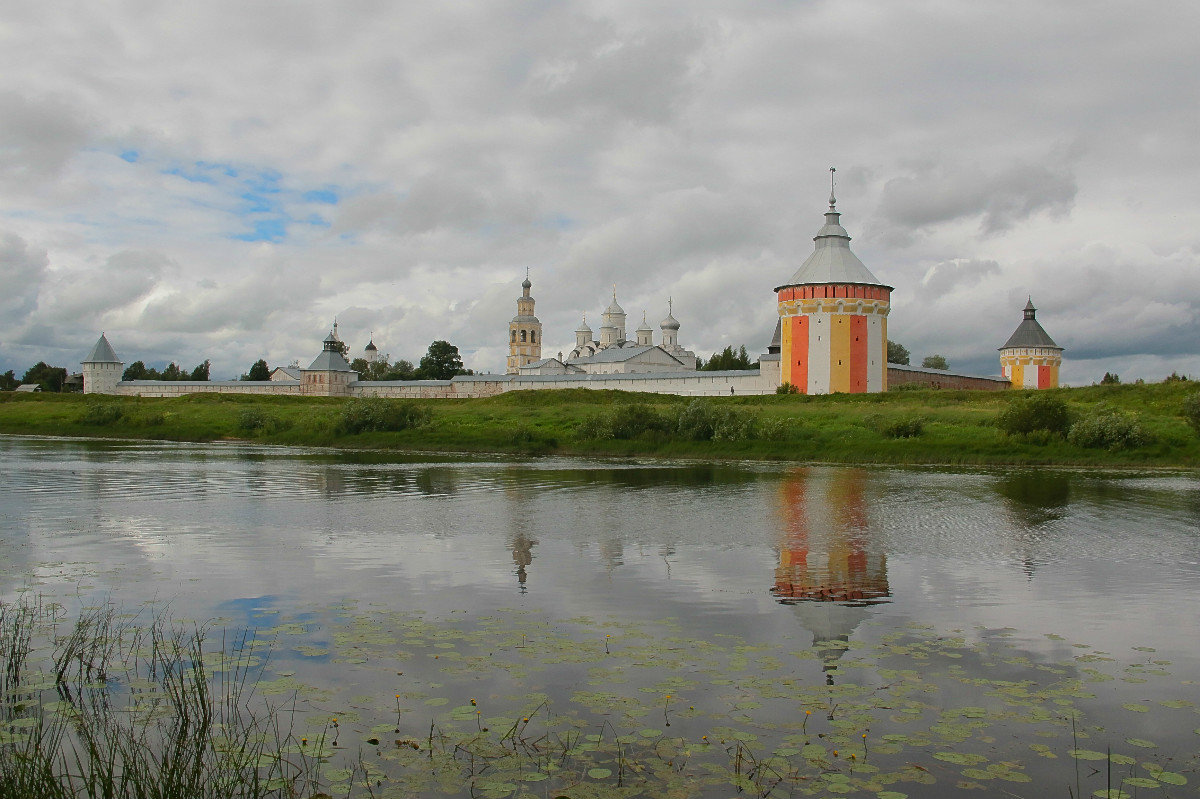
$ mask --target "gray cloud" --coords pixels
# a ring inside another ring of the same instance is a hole
[[[55,177],[88,139],[88,129],[77,109],[66,102],[45,97],[31,98],[13,91],[0,91],[0,184],[31,188],[39,181]]]
[[[32,249],[23,238],[12,233],[0,231],[0,322],[11,323],[29,314],[36,305],[38,296],[47,272],[48,258],[45,251]]]
[[[1005,231],[1043,210],[1058,217],[1071,210],[1077,191],[1076,180],[1070,171],[1032,164],[1018,163],[990,172],[976,166],[955,167],[943,161],[913,167],[909,175],[893,178],[884,183],[879,212],[889,223],[906,228],[922,227],[980,216],[982,231],[993,234]]]

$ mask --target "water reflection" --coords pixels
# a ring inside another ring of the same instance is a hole
[[[787,604],[802,602],[832,602],[862,605],[885,601],[890,595],[887,574],[887,556],[881,544],[871,535],[866,495],[868,473],[863,469],[821,470],[803,468],[788,472],[780,482],[778,509],[783,536],[779,546],[779,560],[772,592],[780,602]]]
[[[1071,482],[1067,474],[1048,472],[1018,472],[1006,476],[996,483],[996,490],[1005,500],[1006,509],[1022,527],[1036,527],[1059,520],[1066,514],[1071,496]]]

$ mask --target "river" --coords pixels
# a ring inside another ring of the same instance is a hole
[[[436,786],[450,794],[495,796],[602,795],[614,778],[605,730],[652,767],[635,780],[644,795],[729,795],[733,784],[752,794],[951,795],[962,789],[1016,796],[1087,794],[1118,784],[1195,791],[1200,763],[1200,486],[1192,473],[812,466],[784,464],[396,456],[254,446],[82,441],[0,436],[0,600],[36,596],[74,608],[102,602],[250,631],[274,643],[263,692],[291,696],[304,723],[323,730],[338,717],[339,749],[366,749],[384,782],[414,794],[434,790],[392,742],[426,734],[433,722],[451,737],[472,726],[545,714],[545,741],[569,728],[601,737],[575,755],[588,767],[554,773],[531,765]],[[774,763],[774,779],[742,769],[746,759]]]

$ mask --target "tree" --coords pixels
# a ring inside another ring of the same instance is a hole
[[[270,379],[270,369],[264,359],[259,359],[252,365],[247,373],[242,375],[240,379],[246,381],[266,381]]]
[[[944,356],[936,354],[925,357],[922,362],[922,368],[943,370],[947,370],[949,366]]]
[[[142,360],[138,360],[129,365],[124,371],[122,377],[123,381],[137,380],[158,379],[158,374],[155,370],[147,368]]]
[[[910,351],[902,345],[889,339],[887,342],[887,362],[902,365],[910,365]]]
[[[389,366],[385,359],[382,364],[383,368],[378,379],[385,380],[411,380],[416,378],[416,369],[412,363],[404,359],[399,359]],[[378,360],[372,367],[372,374],[375,374],[374,367],[381,365]]]
[[[457,347],[444,340],[438,340],[431,343],[425,356],[421,358],[418,370],[419,378],[446,380],[461,374],[468,374],[464,367]]]
[[[21,381],[22,384],[39,384],[44,391],[60,392],[68,374],[65,368],[48,366],[45,362],[40,361],[27,371]]]
[[[186,379],[186,373],[174,362],[170,362],[166,368],[161,372],[161,379],[168,381],[177,381]]]
[[[751,362],[746,349],[743,345],[735,352],[730,345],[720,352],[714,354],[709,360],[698,366],[699,370],[710,371],[737,370],[748,370],[756,367]]]
[[[190,374],[190,379],[193,381],[209,381],[210,377],[210,369],[211,365],[210,361],[206,359],[203,363],[195,367]]]
[[[1100,382],[1101,385],[1113,385],[1120,384],[1121,382],[1119,375],[1106,371]]]
[[[14,390],[19,384],[16,378],[13,370],[9,370],[1,375],[0,376],[0,390],[9,391]]]

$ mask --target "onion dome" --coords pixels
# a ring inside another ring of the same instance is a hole
[[[377,352],[377,347],[373,343],[372,339],[364,349],[364,351],[371,352]]]
[[[1057,345],[1036,320],[1036,309],[1029,298],[1023,310],[1024,318],[1005,344],[999,349],[1018,348],[1041,348],[1064,349]]]
[[[679,330],[680,326],[679,322],[673,317],[673,303],[671,299],[669,299],[669,310],[668,315],[660,324],[660,328],[663,330]]]
[[[526,290],[530,289],[532,285],[531,281],[530,281],[528,275],[522,283],[521,282],[521,287]]]
[[[642,325],[638,328],[636,332],[640,333],[644,332],[653,334],[653,329],[649,326],[647,321],[645,311],[643,314],[643,321]]]
[[[614,284],[612,303],[605,309],[604,314],[607,315],[624,315],[625,313],[623,309],[618,305],[616,298],[616,290]]]
[[[593,331],[588,325],[586,321],[586,314],[581,323],[580,327],[576,329],[575,333],[584,333],[591,334]]]

